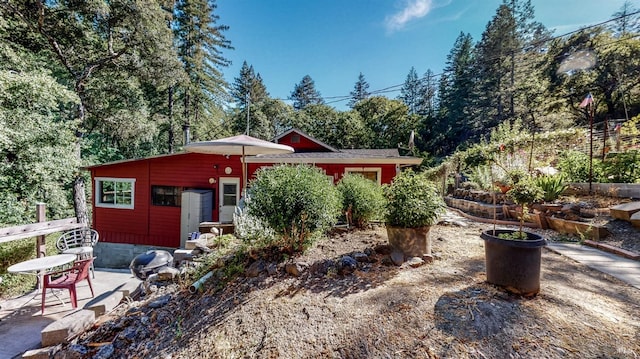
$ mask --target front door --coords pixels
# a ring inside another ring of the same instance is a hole
[[[229,223],[233,222],[233,214],[236,206],[239,200],[239,196],[240,178],[227,178],[221,177],[219,180],[219,221],[222,223]]]

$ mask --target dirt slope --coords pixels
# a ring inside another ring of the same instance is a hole
[[[384,229],[338,234],[317,245],[299,260],[310,265],[300,277],[289,276],[281,267],[273,276],[264,272],[256,278],[240,278],[221,290],[216,290],[213,282],[201,293],[191,295],[184,292],[167,290],[143,302],[135,302],[123,307],[113,319],[78,339],[70,349],[84,357],[139,358],[634,358],[640,357],[640,291],[608,276],[546,250],[543,251],[542,292],[534,299],[518,298],[484,282],[484,248],[478,234],[485,226],[472,223],[469,227],[435,226],[431,233],[436,260],[416,268],[388,264],[388,256],[374,254],[374,263],[361,263],[353,274],[341,275],[331,270],[325,274],[328,259],[337,260],[344,255],[386,243]]]

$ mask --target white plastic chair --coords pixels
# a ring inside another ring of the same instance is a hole
[[[87,228],[81,228],[79,229],[75,229],[64,233],[57,239],[56,246],[59,252],[65,254],[75,254],[78,258],[78,260],[93,258],[93,248],[97,243],[99,239],[99,233],[93,229]],[[95,278],[94,266],[92,261],[91,266],[92,277]]]

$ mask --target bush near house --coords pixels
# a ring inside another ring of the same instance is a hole
[[[291,166],[287,165],[278,165],[273,167],[260,169],[256,175],[256,179],[252,181],[249,191],[251,203],[248,207],[249,214],[263,219],[277,234],[279,243],[273,243],[280,247],[283,252],[290,253],[302,251],[312,242],[316,235],[325,231],[335,224],[341,211],[342,202],[340,193],[319,168],[306,165]]]
[[[386,203],[382,187],[376,183],[357,174],[346,174],[337,185],[337,189],[342,193],[342,211],[347,214],[347,220],[349,224],[363,229],[372,219],[381,219],[383,215]]]

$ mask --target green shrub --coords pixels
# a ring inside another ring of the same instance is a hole
[[[342,195],[342,208],[343,212],[350,212],[350,218],[347,219],[350,225],[354,225],[359,228],[363,228],[367,224],[373,219],[380,218],[383,214],[386,202],[382,187],[376,183],[357,174],[346,174],[336,186]]]
[[[525,219],[527,215],[527,206],[543,198],[544,192],[538,185],[534,179],[529,176],[521,177],[518,182],[513,184],[510,190],[505,194],[517,204],[521,206],[520,224],[518,233],[513,236],[512,239],[522,239],[526,238],[523,232],[523,227]]]
[[[35,257],[35,248],[34,250],[35,239],[29,238],[0,244],[0,276],[4,278],[0,284],[0,297],[6,297],[24,293],[32,289],[35,284],[35,277],[22,274],[13,274],[7,272],[7,268],[12,265]]]
[[[413,228],[433,225],[444,211],[445,207],[444,201],[440,196],[435,185],[423,176],[415,173],[411,170],[407,170],[397,175],[391,184],[385,187],[385,194],[387,201],[386,223],[395,227],[400,227]]]
[[[557,199],[567,189],[568,185],[563,175],[561,173],[556,175],[547,175],[541,176],[536,178],[535,183],[544,191],[543,197],[544,202],[552,202]]]
[[[640,178],[640,154],[635,150],[624,153],[619,153],[603,162],[602,164],[603,180],[612,183],[636,183]]]
[[[233,220],[235,235],[248,242],[251,242],[259,244],[272,242],[275,238],[275,231],[267,225],[262,218],[251,215],[248,207],[251,206],[251,200],[248,196],[234,211]]]
[[[472,171],[468,175],[469,181],[475,183],[479,189],[485,190],[487,191],[492,189],[492,182],[491,167],[487,165],[480,166],[474,167]],[[467,186],[462,186],[465,188]]]
[[[571,182],[583,183],[589,181],[589,155],[575,150],[568,150],[561,154],[558,165],[558,167],[566,177],[567,182]],[[599,159],[593,158],[593,181],[596,182],[602,177],[602,169]]]
[[[263,219],[282,239],[281,248],[284,252],[294,252],[304,250],[305,246],[310,243],[316,234],[326,230],[335,224],[341,211],[341,196],[336,188],[319,168],[306,165],[293,166],[283,165],[278,165],[273,167],[260,169],[248,192],[252,202],[248,207],[250,215]]]
[[[528,178],[521,178],[518,182],[513,184],[512,188],[505,194],[513,200],[516,204],[525,206],[530,204],[543,198],[544,193],[541,187],[540,188],[534,179],[526,177]]]

